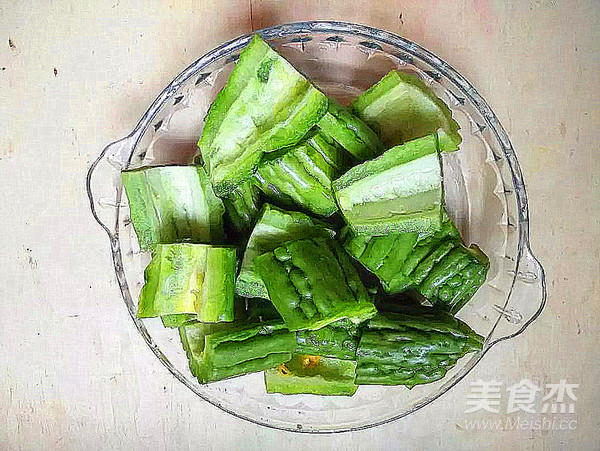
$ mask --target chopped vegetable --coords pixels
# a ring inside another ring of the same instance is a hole
[[[334,191],[341,211],[346,221],[355,233],[373,235],[385,235],[396,232],[425,232],[437,230],[441,225],[443,194],[441,165],[439,160],[437,144],[437,135],[433,134],[392,148],[376,159],[367,161],[351,169],[333,183]]]
[[[344,150],[332,143],[322,133],[318,132],[311,135],[297,145],[280,152],[267,155],[262,161],[255,176],[258,185],[266,195],[285,204],[295,203],[305,210],[326,217],[338,211],[332,190],[331,184],[334,179],[340,175],[347,166]]]
[[[308,354],[339,359],[356,360],[356,351],[358,343],[358,337],[355,331],[350,330],[340,327],[336,327],[337,322],[317,330],[301,330],[296,333],[296,338],[297,344],[295,352],[301,354]]]
[[[475,246],[467,248],[461,244],[460,235],[451,220],[447,218],[439,231],[427,234],[419,234],[415,232],[382,236],[372,236],[348,234],[344,244],[346,250],[364,266],[376,275],[380,280],[384,289],[391,294],[397,293],[410,289],[416,289],[431,302],[453,313],[457,312],[475,293],[485,280],[488,267],[488,258]]]
[[[277,248],[256,258],[255,265],[266,286],[270,298],[290,330],[311,329],[318,329],[342,318],[348,318],[355,323],[359,323],[373,316],[377,312],[367,292],[355,269],[351,264],[348,257],[335,241],[316,238],[288,242]]]
[[[238,277],[236,281],[236,291],[239,295],[247,297],[269,298],[268,292],[261,278],[254,267],[254,263],[257,256],[273,250],[287,241],[312,237],[333,237],[335,232],[317,221],[302,213],[281,210],[269,204],[265,204],[248,242],[244,255]]]
[[[265,371],[265,381],[267,393],[298,394],[333,395],[343,395],[350,396],[354,394],[358,387],[354,382],[355,376],[356,362],[352,361],[309,355],[294,355],[291,360],[276,367]]]
[[[152,260],[145,271],[145,283],[140,294],[138,310],[138,317],[142,318],[178,314],[195,314],[200,321],[211,322],[234,321],[234,298],[236,258],[235,248],[185,243],[187,244],[156,244]]]
[[[183,241],[197,243],[219,242],[223,236],[223,226],[222,217],[225,210],[220,199],[216,197],[211,187],[209,178],[203,168],[188,166],[165,166],[139,169],[121,172],[122,180],[129,202],[131,221],[138,238],[139,245],[142,250],[151,250],[158,243],[165,244]]]
[[[196,317],[196,314],[184,313],[179,314],[169,314],[161,316],[161,319],[164,326],[168,328],[177,328],[186,323],[191,321],[195,321]]]
[[[249,178],[264,154],[298,143],[327,111],[328,103],[326,96],[319,91],[288,62],[273,50],[256,34],[243,51],[225,86],[211,106],[198,145],[203,160],[207,167],[216,193],[221,196],[227,196],[242,182]]]
[[[460,127],[452,117],[451,112],[445,103],[416,75],[394,70],[390,72],[353,102],[350,109],[376,132],[377,132],[387,146],[393,146],[440,131],[440,150],[449,152],[457,149],[462,140],[458,131]]]
[[[380,154],[383,150],[383,145],[373,130],[359,118],[355,116],[337,102],[329,98],[329,106],[328,111],[319,122],[318,125],[322,132],[332,138],[338,143],[349,153],[359,161],[363,161],[374,157]]]
[[[412,283],[409,277],[414,267],[413,258],[410,259],[406,268],[407,274],[403,271],[407,258],[416,251],[415,257],[424,258],[434,245],[447,238],[454,240],[461,240],[459,235],[451,220],[447,219],[442,225],[440,230],[433,233],[420,233],[416,232],[400,233],[393,233],[383,236],[358,235],[351,232],[346,234],[344,245],[347,252],[378,277],[382,283],[384,289],[389,293],[397,293],[410,287]]]
[[[250,324],[213,332],[205,333],[201,324],[187,324],[180,327],[180,336],[188,357],[191,371],[198,379],[202,383],[210,382],[268,369],[290,360],[295,344],[295,335],[287,330],[281,322],[272,321],[259,324]]]
[[[404,313],[379,315],[368,322],[360,340],[357,355],[356,384],[405,385],[411,388],[416,385],[433,382],[440,379],[455,365],[459,358],[470,352],[482,349],[483,338],[470,329],[466,324],[446,313],[429,308],[413,309],[411,313]]]
[[[260,190],[250,180],[237,186],[229,195],[229,197],[223,199],[224,206],[229,220],[236,233],[239,237],[247,239],[259,213],[261,208],[260,197]]]
[[[239,322],[213,323],[206,323],[195,321],[190,321],[179,326],[179,335],[185,352],[188,358],[189,364],[192,374],[197,375],[199,364],[202,358],[202,353],[204,349],[204,342],[205,336],[219,332],[228,331],[239,329],[245,325]]]
[[[418,291],[435,305],[447,310],[452,313],[456,313],[470,300],[485,281],[489,266],[489,260],[475,244],[467,248],[458,244],[456,247],[433,265],[425,267],[423,273],[419,273],[417,268],[414,281],[419,282]]]

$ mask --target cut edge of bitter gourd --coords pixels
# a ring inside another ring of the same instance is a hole
[[[214,193],[208,176],[202,167],[186,166],[156,166],[124,171],[120,175],[128,199],[131,222],[138,238],[138,242],[141,250],[152,250],[156,244],[167,244],[176,242],[217,243],[223,239],[223,219],[224,207],[221,200]]]
[[[456,151],[463,140],[458,131],[461,126],[453,119],[451,110],[447,106],[422,79],[415,74],[392,70],[377,83],[371,87],[351,103],[351,111],[368,124],[382,139],[389,146],[397,145],[435,132],[440,129],[440,150],[447,152]]]
[[[347,224],[356,234],[385,235],[390,233],[411,232],[415,231],[423,233],[437,230],[441,227],[443,198],[442,168],[439,155],[437,134],[435,133],[392,148],[380,156],[352,168],[339,178],[333,182],[333,189],[340,209]]]
[[[294,354],[290,360],[274,368],[265,370],[264,376],[267,393],[279,393],[287,395],[298,394],[306,394],[330,396],[352,396],[356,391],[358,387],[355,383],[356,362],[352,361],[312,355],[300,354]]]
[[[198,320],[206,322],[234,321],[234,301],[236,258],[236,249],[231,247],[183,243],[160,244],[155,247],[152,259],[145,271],[145,284],[140,292],[137,317],[143,318],[179,314],[195,314]]]
[[[295,346],[295,335],[289,331],[281,321],[270,321],[257,324],[248,324],[233,328],[228,328],[206,334],[188,328],[197,326],[181,326],[180,331],[184,347],[188,356],[191,371],[198,379],[201,384],[238,376],[271,368],[290,360]],[[195,334],[190,337],[190,331]]]

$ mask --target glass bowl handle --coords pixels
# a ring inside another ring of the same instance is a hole
[[[516,267],[516,276],[506,303],[502,306],[498,305],[492,307],[500,313],[499,320],[491,333],[486,340],[487,348],[497,343],[514,337],[522,333],[541,313],[546,303],[546,287],[544,269],[526,244],[523,248]]]
[[[117,238],[118,212],[122,202],[121,170],[127,166],[137,140],[135,135],[130,135],[122,139],[107,145],[89,169],[86,180],[86,186],[92,214],[98,223],[102,226],[109,236],[112,244]]]

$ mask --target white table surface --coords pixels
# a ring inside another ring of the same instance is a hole
[[[0,449],[271,449],[275,447],[289,449],[591,449],[600,447],[599,327],[600,171],[598,130],[600,115],[600,4],[596,1],[543,0],[322,1],[60,0],[0,1],[0,20],[0,282]],[[199,399],[173,378],[151,354],[126,313],[114,276],[106,236],[90,215],[84,185],[85,172],[104,145],[127,134],[160,90],[178,73],[206,51],[225,40],[263,26],[303,19],[334,19],[354,21],[384,28],[420,43],[462,72],[488,101],[510,134],[523,170],[530,200],[532,247],[547,271],[548,304],[541,318],[518,338],[495,347],[466,379],[440,400],[403,420],[371,430],[332,436],[307,436],[274,431],[238,420]],[[487,430],[465,428],[465,419],[502,419],[507,415],[465,414],[471,381],[495,379],[511,382],[527,379],[543,385],[564,379],[581,385],[576,391],[575,430]]]

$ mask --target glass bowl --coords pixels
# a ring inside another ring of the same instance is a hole
[[[469,82],[445,62],[413,42],[382,30],[361,25],[341,22],[316,21],[294,23],[266,28],[257,32],[325,92],[344,103],[354,98],[392,69],[415,72],[452,108],[455,119],[460,123],[463,140],[460,150],[443,156],[445,194],[449,211],[466,243],[477,243],[491,260],[487,282],[457,315],[485,338],[483,350],[465,357],[441,381],[408,389],[404,387],[361,386],[353,397],[267,394],[263,386],[262,372],[206,385],[199,384],[191,374],[176,330],[164,329],[159,319],[139,320],[136,316],[137,298],[143,282],[143,270],[151,256],[140,250],[129,217],[129,211],[120,181],[121,169],[162,164],[190,164],[194,154],[207,109],[225,82],[242,49],[249,42],[250,34],[225,43],[204,55],[174,79],[152,104],[129,135],[107,146],[89,169],[87,186],[92,214],[109,236],[115,272],[125,304],[138,330],[155,355],[175,377],[202,399],[239,418],[273,428],[305,433],[326,433],[359,430],[379,425],[404,417],[429,404],[453,387],[477,364],[492,346],[521,333],[542,311],[546,296],[543,268],[530,251],[527,196],[517,158],[507,135],[494,113]]]

